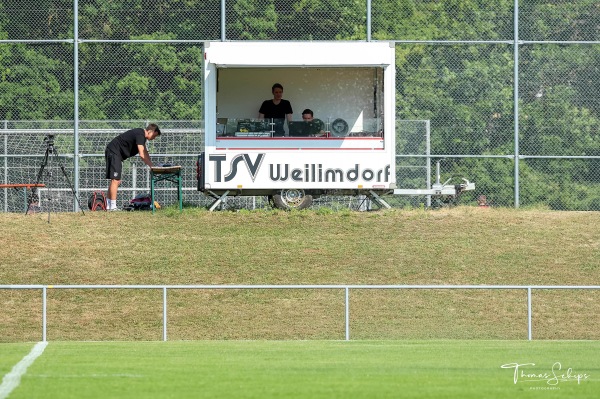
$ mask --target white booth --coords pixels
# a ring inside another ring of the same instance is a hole
[[[205,125],[205,150],[199,159],[198,189],[215,198],[212,210],[229,195],[270,196],[277,207],[285,209],[296,208],[301,209],[310,206],[313,197],[326,194],[366,195],[384,204],[379,195],[392,193],[396,189],[395,150],[395,45],[387,42],[206,42],[204,55]],[[272,87],[276,82],[284,87],[283,98],[291,103],[292,115],[285,118],[260,118],[259,110],[264,100],[273,100]],[[304,109],[313,110],[314,119],[309,122],[301,120]]]

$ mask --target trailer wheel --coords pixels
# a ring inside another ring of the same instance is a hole
[[[299,210],[308,208],[312,205],[313,199],[312,195],[307,195],[304,190],[298,189],[290,189],[288,190],[282,190],[277,193],[272,197],[274,205],[278,208],[284,210],[288,210],[295,209]]]

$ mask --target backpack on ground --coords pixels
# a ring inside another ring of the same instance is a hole
[[[147,210],[152,210],[153,207],[152,202],[151,193],[143,193],[137,195],[132,199],[130,200],[128,205],[126,205],[123,209],[128,211]],[[155,200],[154,206],[156,209],[160,208],[159,204]]]
[[[90,196],[88,200],[88,206],[90,211],[106,211],[107,207],[107,204],[106,197],[103,191],[94,191]]]

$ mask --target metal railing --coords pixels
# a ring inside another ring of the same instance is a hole
[[[345,318],[345,340],[350,341],[350,290],[359,289],[366,290],[398,290],[409,289],[413,290],[454,289],[477,290],[525,290],[527,294],[527,312],[528,340],[532,341],[532,290],[600,290],[600,285],[586,286],[540,285],[0,285],[0,290],[5,289],[25,290],[42,289],[42,341],[47,342],[47,289],[152,289],[162,290],[163,296],[163,326],[162,337],[163,341],[167,341],[167,290],[187,289],[204,290],[228,290],[233,289],[237,290],[256,289],[268,290],[273,289],[308,289],[343,290],[345,302],[344,310]]]

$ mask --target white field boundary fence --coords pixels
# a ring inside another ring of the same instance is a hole
[[[167,294],[168,290],[188,289],[197,290],[257,290],[284,289],[339,290],[344,292],[345,341],[350,341],[350,290],[357,290],[479,290],[524,290],[527,297],[527,314],[528,340],[532,341],[532,290],[600,290],[600,285],[586,286],[540,285],[0,285],[0,290],[42,290],[42,341],[47,343],[47,290],[55,290],[88,289],[92,290],[115,289],[135,290],[139,289],[148,290],[162,290],[163,319],[162,324],[162,340],[167,342],[168,309]]]

